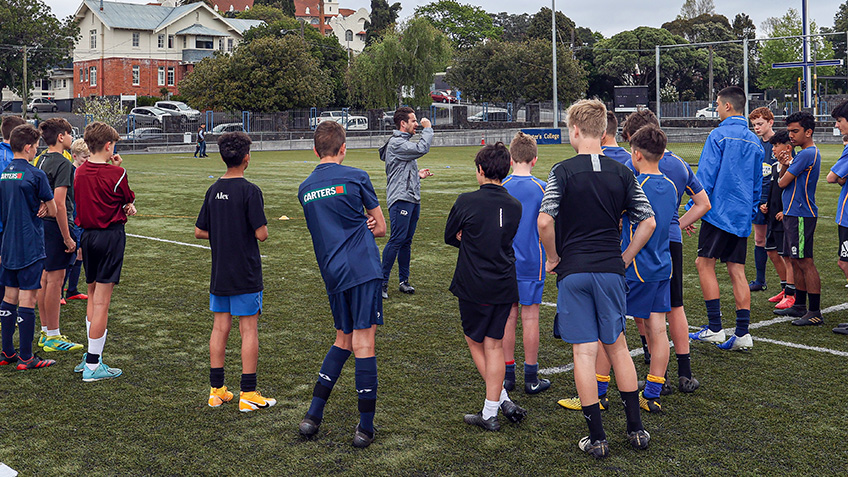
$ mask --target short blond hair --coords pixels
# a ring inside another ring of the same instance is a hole
[[[512,160],[517,163],[528,163],[537,157],[537,144],[535,138],[520,131],[515,134],[515,135],[510,144],[509,150]]]
[[[78,138],[73,142],[71,146],[70,151],[72,155],[82,155],[80,156],[90,155],[89,149],[84,139]]]
[[[595,99],[585,99],[576,102],[569,107],[567,111],[566,123],[568,127],[579,127],[585,136],[599,139],[604,135],[607,124],[607,109],[602,101]]]

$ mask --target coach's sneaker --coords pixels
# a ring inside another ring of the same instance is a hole
[[[658,413],[662,412],[662,408],[659,397],[653,398],[645,398],[643,392],[639,392],[639,402],[642,409],[647,411],[651,413]]]
[[[100,361],[97,367],[93,371],[86,366],[85,365],[82,374],[82,380],[85,382],[93,382],[107,379],[116,378],[122,375],[122,370],[118,368],[111,368],[101,361]]]
[[[723,329],[716,332],[710,330],[708,325],[704,325],[700,331],[693,333],[689,333],[689,337],[691,340],[698,341],[716,343],[723,343],[726,339],[726,335]]]
[[[650,434],[646,430],[642,429],[636,431],[628,432],[627,436],[630,443],[633,448],[639,450],[644,450],[648,448],[650,440]]]
[[[571,398],[566,398],[558,400],[557,404],[567,409],[576,410],[582,410],[582,406],[579,397],[573,397]],[[606,394],[602,395],[604,396],[599,396],[599,406],[601,411],[606,411],[609,407],[609,400]]]
[[[739,336],[733,335],[725,342],[717,345],[719,349],[735,351],[740,350],[747,350],[753,348],[753,341],[751,335],[748,333],[743,336]]]
[[[51,366],[57,362],[51,359],[40,359],[37,355],[33,355],[29,360],[24,360],[18,357],[18,363],[15,369],[20,370],[37,369]]]
[[[780,316],[786,316],[799,318],[804,316],[807,312],[807,309],[805,305],[793,304],[791,307],[783,309],[777,309],[773,310],[773,313]]]
[[[39,340],[38,338],[37,344],[39,347],[43,347],[45,342],[47,338],[46,332],[44,331],[40,331]]]
[[[578,446],[582,451],[597,459],[606,458],[609,454],[609,446],[607,440],[597,440],[591,443],[589,435],[579,440]]]
[[[299,425],[299,431],[300,435],[308,439],[311,438],[318,433],[320,425],[320,421],[313,418],[307,414],[304,418]]]
[[[239,409],[240,412],[249,412],[274,406],[277,403],[276,399],[263,397],[257,390],[252,392],[240,392]]]
[[[383,299],[387,299],[389,298],[388,291],[388,284],[386,284],[384,283],[381,288],[381,294]]]
[[[480,427],[488,431],[500,431],[500,425],[497,416],[493,416],[488,419],[482,419],[482,412],[479,412],[475,414],[466,414],[464,417],[464,421],[466,424],[473,425]]]
[[[825,324],[820,310],[816,311],[809,311],[802,317],[797,320],[792,321],[791,324],[797,326],[815,326]]]
[[[695,377],[689,378],[683,376],[679,376],[679,383],[678,388],[681,392],[686,393],[691,393],[698,389],[700,385],[699,381]]]
[[[768,301],[772,303],[778,303],[782,301],[785,296],[785,290],[780,290],[782,291],[778,294],[774,296],[769,298]]]
[[[18,355],[16,352],[8,355],[4,352],[0,352],[0,366],[7,365],[11,365],[17,363],[18,359]]]
[[[365,448],[369,446],[373,441],[375,436],[375,431],[369,432],[361,428],[360,424],[357,424],[354,435],[352,443],[354,447],[359,448]]]
[[[223,386],[219,388],[210,387],[210,392],[208,402],[209,407],[219,407],[224,403],[232,400],[234,396],[233,392],[228,391],[226,386]]]
[[[763,291],[767,290],[767,285],[764,283],[757,282],[755,279],[755,281],[751,281],[749,284],[749,290],[752,291]]]
[[[511,422],[515,423],[519,423],[527,414],[527,410],[521,407],[510,400],[506,400],[501,403],[500,408],[506,418]]]
[[[795,303],[795,295],[785,295],[781,301],[774,307],[779,310],[784,310],[792,307]]]
[[[399,291],[406,294],[414,294],[415,290],[415,288],[411,285],[410,285],[408,281],[404,281],[399,283]]]
[[[551,385],[551,381],[548,379],[538,379],[536,383],[529,383],[525,382],[525,394],[537,394],[549,389]]]
[[[45,352],[66,351],[72,351],[82,349],[84,345],[69,341],[65,335],[59,335],[55,336],[47,336],[42,347]]]

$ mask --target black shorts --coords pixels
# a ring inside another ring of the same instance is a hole
[[[782,225],[779,227],[772,227],[770,223],[767,231],[765,249],[767,251],[777,251],[779,255],[784,256],[784,246],[783,248],[784,233]]]
[[[44,261],[44,270],[49,272],[51,271],[66,270],[73,262],[76,256],[75,252],[65,254],[66,246],[57,222],[53,221],[43,220],[43,233],[46,257]]]
[[[105,229],[84,229],[81,238],[81,248],[83,252],[83,262],[87,283],[110,283],[119,284],[126,240],[123,224],[114,224]]]
[[[460,299],[459,302],[459,307],[464,334],[474,341],[480,343],[487,337],[500,340],[503,339],[505,326],[512,306],[512,304],[497,304],[491,305],[475,303]]]
[[[813,258],[814,233],[816,226],[817,218],[813,217],[806,217],[784,216],[784,250],[787,256],[796,259]]]
[[[838,253],[839,261],[848,262],[848,227],[838,226],[839,249]]]
[[[683,307],[683,247],[682,242],[677,242],[671,241],[669,245],[672,263],[672,274],[670,284],[670,307]]]
[[[698,242],[698,257],[719,259],[723,262],[727,262],[745,264],[747,249],[747,237],[739,237],[731,233],[725,231],[705,221],[702,221]]]

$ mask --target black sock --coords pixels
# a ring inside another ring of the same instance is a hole
[[[225,375],[223,366],[219,368],[210,368],[210,384],[212,388],[220,388],[224,385],[224,381]]]
[[[685,354],[676,354],[677,361],[678,365],[678,376],[682,376],[691,379],[692,377],[691,369],[690,354],[689,353]]]
[[[794,285],[795,284],[787,283],[784,290],[786,296],[795,296],[796,292],[796,289]]]
[[[606,435],[603,427],[599,403],[597,402],[589,406],[582,406],[583,415],[589,429],[589,437],[591,442],[606,440]]]
[[[89,364],[98,364],[100,359],[100,355],[98,354],[94,354],[89,352],[87,353],[86,354],[86,363]]]
[[[807,292],[806,290],[796,289],[796,295],[795,293],[796,298],[795,305],[797,307],[806,308]]]
[[[785,290],[787,283],[786,281],[782,281],[780,282],[781,286],[781,289],[785,291]]]
[[[639,391],[625,392],[620,391],[620,393],[625,410],[627,425],[627,431],[628,433],[644,429],[641,419],[638,392]]]
[[[820,293],[808,293],[809,301],[809,311],[820,311]]]
[[[241,376],[241,382],[240,387],[242,392],[255,392],[257,383],[257,378],[256,373],[244,374],[244,372]]]

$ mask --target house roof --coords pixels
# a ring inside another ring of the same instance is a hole
[[[199,35],[204,36],[225,37],[230,36],[229,34],[216,30],[207,27],[197,23],[191,26],[177,32],[176,35]]]
[[[240,34],[244,34],[245,31],[256,26],[262,25],[264,22],[261,20],[251,20],[228,18],[224,18],[224,20],[237,30]]]
[[[223,12],[231,11],[230,7],[232,7],[232,11],[241,12],[254,7],[254,0],[213,0],[212,2],[214,5],[216,10]]]
[[[346,17],[356,13],[356,10],[345,8],[339,8],[339,14],[344,17]]]
[[[318,0],[294,0],[295,8],[295,17],[318,17],[320,9]],[[325,13],[324,16],[328,18],[338,16],[335,13]],[[309,14],[305,13],[307,8],[309,9]]]
[[[81,17],[84,13],[84,7],[90,9],[108,28],[139,30],[150,30],[155,31],[171,23],[197,8],[202,8],[203,2],[183,5],[178,7],[166,7],[159,5],[146,5],[103,1],[103,11],[100,10],[100,0],[85,0],[77,11],[76,16]]]

